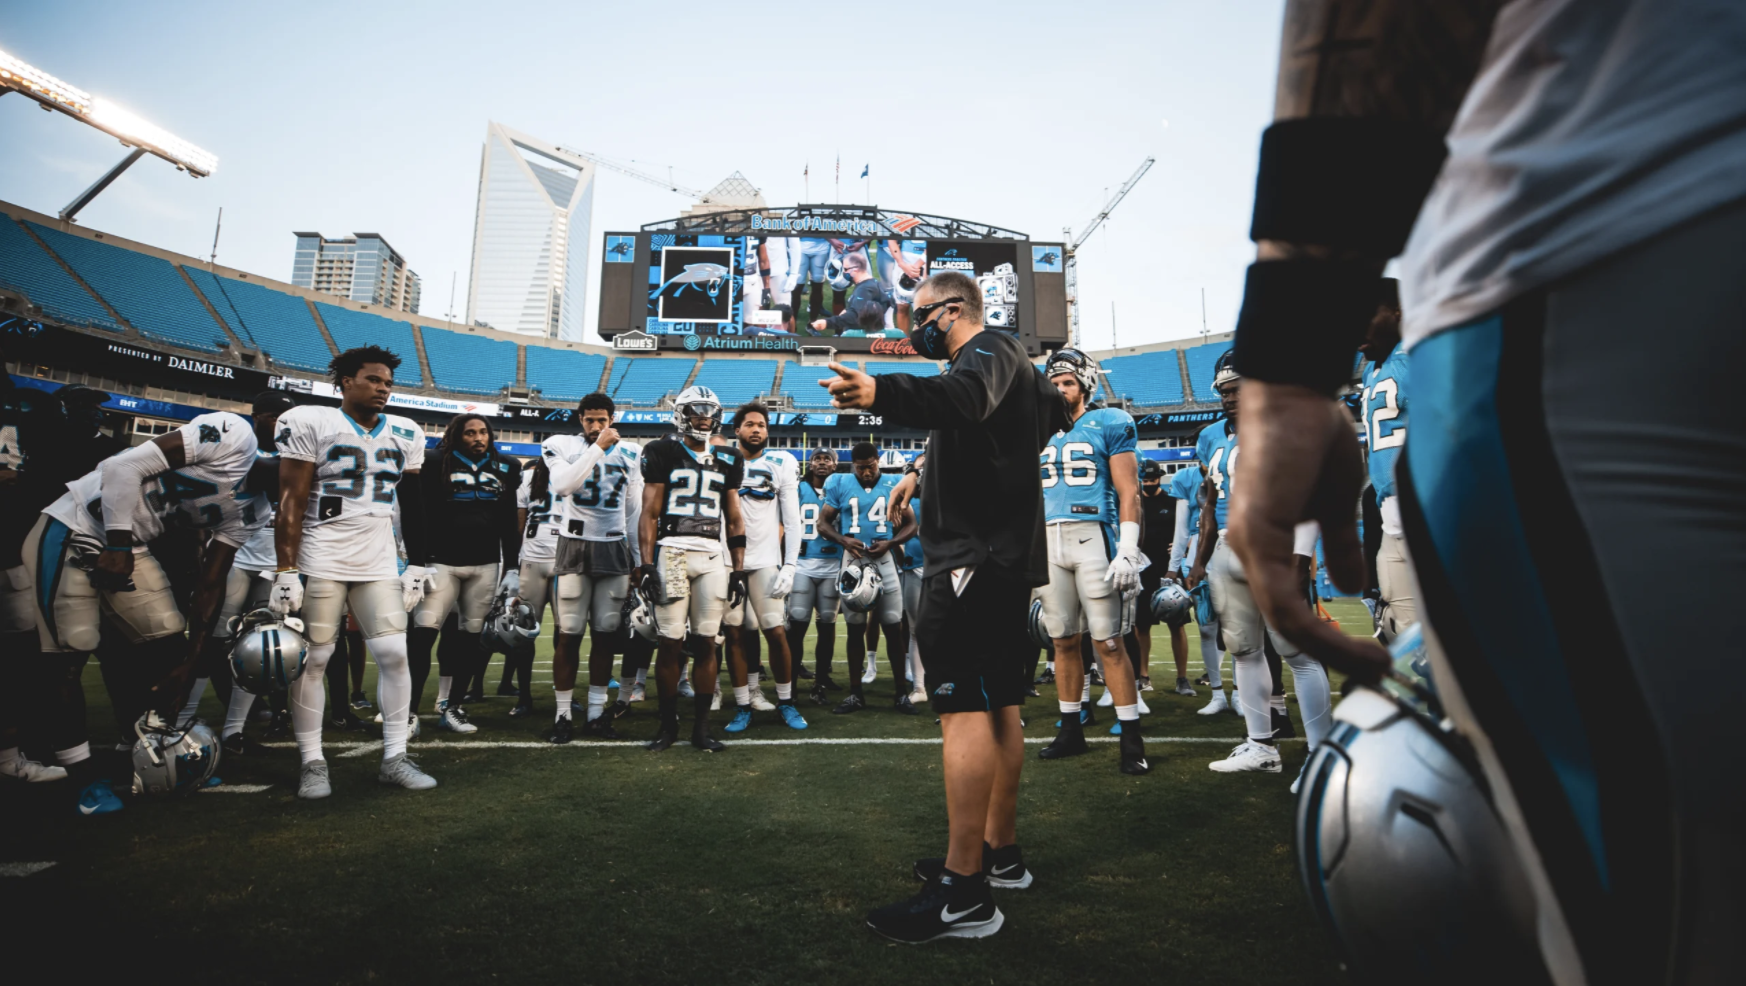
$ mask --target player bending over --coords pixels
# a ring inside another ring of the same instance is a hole
[[[920,712],[910,700],[904,667],[907,661],[908,635],[904,627],[902,587],[898,569],[899,544],[917,533],[913,519],[900,531],[891,512],[890,495],[902,476],[881,474],[879,449],[871,443],[863,442],[851,449],[852,473],[833,475],[826,485],[825,504],[820,516],[820,529],[825,537],[844,547],[843,571],[859,565],[878,572],[878,594],[865,612],[849,612],[850,623],[877,621],[884,629],[888,663],[893,673],[894,709],[909,716]],[[872,650],[865,659],[851,639],[849,658],[851,666],[850,693],[832,712],[846,715],[865,708],[863,659],[871,666]]]

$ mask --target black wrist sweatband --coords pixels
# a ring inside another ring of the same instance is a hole
[[[1419,124],[1365,118],[1315,117],[1276,122],[1265,131],[1261,148],[1250,238],[1255,241],[1272,240],[1358,250],[1374,260],[1386,260],[1401,252],[1424,199],[1447,153],[1441,137]]]
[[[728,535],[727,540],[727,544],[729,548],[739,548],[744,549],[747,545],[747,536],[743,534],[738,535]]]
[[[1377,308],[1380,280],[1372,263],[1307,260],[1260,261],[1248,267],[1243,304],[1236,329],[1233,360],[1236,370],[1245,378],[1307,386],[1331,395],[1352,378],[1357,349]]]

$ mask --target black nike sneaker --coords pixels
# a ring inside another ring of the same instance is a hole
[[[815,682],[815,690],[834,691],[838,691],[842,690],[842,686],[838,685],[827,672],[817,675]]]
[[[1040,698],[1041,696],[1038,690],[1033,686],[1031,686],[1026,688],[1026,697],[1035,697]]]
[[[1093,668],[1090,673],[1092,686],[1101,687],[1106,684],[1103,676],[1099,668]]]
[[[819,684],[809,691],[809,696],[816,704],[823,705],[827,703],[828,699],[828,693],[823,685]]]
[[[795,670],[796,678],[800,680],[813,680],[815,676],[813,672],[807,668],[802,664],[797,664]]]
[[[630,704],[622,699],[616,701],[607,711],[608,715],[615,720],[624,716],[630,711]]]
[[[1276,741],[1282,739],[1294,738],[1296,735],[1295,730],[1288,713],[1275,709],[1270,709],[1271,725],[1273,729],[1272,738]]]
[[[328,729],[344,732],[366,732],[369,728],[368,724],[351,712],[348,707],[342,715],[338,715],[331,718],[328,724]]]
[[[1045,669],[1042,674],[1038,676],[1034,683],[1038,685],[1050,685],[1055,683],[1055,676],[1053,670]]]
[[[462,697],[462,704],[471,703],[478,703],[485,702],[487,698],[481,687],[474,687]]]
[[[1032,884],[1032,874],[1024,865],[1021,849],[1016,843],[997,850],[991,847],[985,842],[983,848],[983,872],[992,888],[999,889],[1026,889]],[[938,878],[945,869],[945,857],[921,858],[914,863],[913,872],[918,881],[929,882]]]
[[[1209,686],[1210,684],[1209,676],[1204,673],[1194,680],[1194,684],[1201,686]]]
[[[553,744],[566,744],[572,741],[572,721],[570,716],[560,716],[555,720],[552,730],[548,737],[548,741]]]
[[[270,720],[264,735],[265,739],[269,741],[288,738],[292,735],[291,722],[289,712],[272,712]]]
[[[724,744],[710,736],[706,728],[694,729],[691,739],[691,745],[700,751],[714,753],[724,751],[728,748]]]
[[[1069,717],[1065,717],[1062,726],[1055,739],[1039,752],[1040,759],[1047,760],[1063,759],[1088,753],[1082,723],[1074,721]]]
[[[584,735],[599,739],[616,740],[620,737],[613,728],[611,716],[604,713],[594,719],[586,721],[581,730]]]
[[[671,747],[676,741],[676,728],[662,728],[655,738],[645,744],[645,749],[652,752],[661,752]]]
[[[1004,917],[994,903],[988,881],[981,873],[965,876],[943,870],[938,878],[927,883],[918,894],[906,900],[877,909],[868,915],[867,923],[870,928],[888,939],[902,943],[918,944],[949,937],[982,938],[995,934],[1004,922]]]
[[[1124,774],[1137,776],[1147,774],[1150,769],[1144,750],[1143,738],[1138,720],[1120,722],[1121,731],[1119,739],[1120,751],[1120,771]]]
[[[853,713],[864,709],[866,705],[863,696],[859,693],[851,692],[845,699],[831,710],[833,714],[841,715]]]
[[[919,714],[919,710],[912,702],[907,694],[901,694],[896,699],[894,705],[895,710],[901,714],[908,715],[915,715]]]
[[[510,718],[519,719],[529,716],[533,713],[534,709],[531,703],[521,703],[519,702],[509,710],[508,714]]]
[[[231,756],[259,757],[271,755],[273,751],[244,734],[239,732],[225,737],[222,742],[223,756]]]

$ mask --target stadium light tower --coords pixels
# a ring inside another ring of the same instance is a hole
[[[1071,228],[1063,228],[1066,297],[1069,315],[1070,337],[1075,348],[1081,345],[1077,291],[1077,251],[1107,219],[1112,211],[1126,196],[1155,162],[1155,158],[1148,156],[1135,172],[1118,190],[1099,213],[1088,223],[1079,237],[1073,238]]]
[[[34,100],[45,110],[58,111],[115,137],[131,150],[125,158],[59,212],[60,219],[70,220],[129,167],[147,153],[160,157],[194,177],[207,177],[216,169],[217,160],[215,155],[152,124],[110,100],[96,97],[28,64],[4,51],[0,51],[0,95],[17,92]]]

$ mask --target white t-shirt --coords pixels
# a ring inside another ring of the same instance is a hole
[[[789,452],[767,449],[756,458],[744,458],[739,500],[747,541],[744,557],[744,568],[749,571],[796,563],[799,554],[800,523],[797,462]]]
[[[1746,195],[1746,5],[1736,0],[1516,0],[1499,11],[1481,67],[1447,136],[1449,156],[1421,211],[1400,263],[1404,339],[1410,346],[1430,333],[1485,317],[1512,299]]]
[[[184,465],[144,480],[130,526],[137,546],[161,536],[169,527],[211,530],[223,542],[240,548],[267,519],[256,503],[265,504],[266,498],[249,495],[242,489],[258,447],[250,422],[228,411],[200,415],[178,429],[182,438]],[[102,514],[103,465],[67,485],[69,491],[43,511],[76,531],[102,540],[106,536]]]
[[[278,451],[283,458],[316,463],[315,476],[309,494],[297,567],[309,576],[335,581],[358,582],[398,578],[399,569],[393,517],[400,478],[421,468],[425,450],[424,434],[416,423],[399,415],[382,414],[368,431],[338,408],[307,405],[287,410],[279,419]]]
[[[536,501],[531,494],[534,468],[523,468],[517,496],[517,507],[527,511],[520,557],[521,562],[551,562],[555,560],[561,513],[553,508],[554,496],[549,485],[544,495]]]

